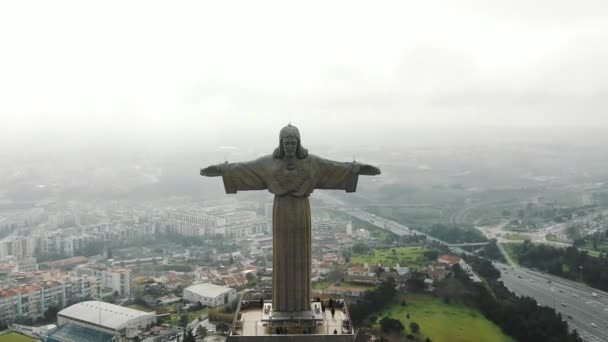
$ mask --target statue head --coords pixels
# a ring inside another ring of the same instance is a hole
[[[282,159],[286,157],[295,157],[298,159],[305,159],[308,155],[308,151],[301,144],[300,134],[298,128],[290,124],[281,129],[280,133],[279,142],[279,147],[276,148],[273,154],[273,158]]]

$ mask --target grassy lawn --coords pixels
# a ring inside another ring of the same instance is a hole
[[[519,245],[521,245],[516,242],[511,242],[513,243],[501,243],[501,245],[505,251],[510,257],[513,262],[517,265],[519,265],[519,262],[515,248]]]
[[[208,309],[201,309],[203,310],[191,311],[187,313],[188,319],[189,322],[204,314],[205,314],[210,310]],[[178,326],[182,325],[181,324],[180,321],[181,315],[182,314],[172,313],[167,324]]]
[[[370,284],[361,283],[347,282],[341,282],[339,287],[351,288],[358,289],[372,289],[376,287],[376,285]]]
[[[314,290],[322,290],[326,289],[332,285],[332,283],[330,282],[321,281],[319,282],[314,282],[313,285],[312,284]]]
[[[366,263],[371,265],[380,263],[384,266],[389,266],[394,267],[398,263],[402,266],[414,267],[417,266],[426,266],[426,261],[423,253],[428,250],[422,246],[408,246],[406,247],[400,247],[385,249],[381,249],[375,250],[366,255],[356,255],[351,257],[351,264],[358,264],[362,265]]]
[[[608,251],[608,242],[605,241],[597,244],[596,248],[594,248],[593,243],[594,242],[588,241],[587,241],[585,246],[582,247],[588,250],[604,251]]]
[[[502,332],[499,327],[487,319],[476,309],[458,304],[445,304],[442,300],[429,295],[417,294],[409,294],[403,297],[407,303],[406,307],[400,305],[401,300],[397,300],[395,304],[388,307],[379,315],[374,327],[379,329],[379,322],[383,317],[388,316],[400,320],[410,333],[409,325],[412,321],[418,323],[420,327],[419,336],[424,340],[427,336],[434,342],[471,342],[475,341],[494,342],[509,342],[514,341]],[[406,318],[409,312],[410,319]]]
[[[6,334],[0,335],[0,342],[34,342],[39,340],[23,335],[12,332]]]
[[[512,240],[522,240],[520,241],[531,239],[531,237],[527,235],[514,233],[508,233],[510,234],[505,234],[505,239]]]

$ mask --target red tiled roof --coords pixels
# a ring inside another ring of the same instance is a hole
[[[456,256],[448,255],[443,255],[438,257],[438,261],[444,262],[449,264],[452,265],[458,264],[460,262],[461,258]]]

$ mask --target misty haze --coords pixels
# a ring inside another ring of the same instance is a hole
[[[494,1],[358,4],[345,1],[292,4],[277,1],[213,3],[32,1],[0,3],[0,341],[221,341],[236,342],[281,340],[316,341],[608,341],[608,4],[601,1],[543,1]]]

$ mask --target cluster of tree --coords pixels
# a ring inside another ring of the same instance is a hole
[[[362,299],[357,301],[357,303],[349,306],[349,311],[351,319],[354,325],[359,325],[370,313],[380,311],[387,305],[393,301],[397,292],[395,288],[395,281],[392,277],[388,277],[385,281],[381,282],[378,287],[365,293]]]
[[[491,239],[488,245],[484,246],[478,253],[480,255],[487,258],[498,261],[502,262],[506,262],[506,261],[503,255],[497,245],[497,243],[496,239]]]
[[[400,320],[388,317],[383,317],[379,322],[382,331],[386,333],[396,333],[401,334],[404,332],[405,328],[401,322]]]
[[[195,342],[196,340],[196,338],[194,334],[193,333],[192,329],[187,329],[186,333],[184,335],[183,342]]]
[[[362,241],[356,241],[351,248],[353,254],[362,255],[367,254],[370,250],[369,246],[364,242]]]
[[[471,226],[443,225],[445,224],[434,224],[429,228],[425,229],[428,234],[440,240],[450,243],[461,243],[484,242],[488,239],[478,230]]]
[[[608,290],[608,257],[606,253],[600,253],[599,257],[595,257],[589,256],[587,252],[572,246],[564,248],[555,247],[542,244],[536,245],[527,240],[520,245],[514,247],[520,264],[525,266],[538,269],[558,276],[568,278],[574,280],[581,280],[593,287],[603,290]]]
[[[489,288],[482,284],[472,282],[466,274],[456,266],[454,270],[456,279],[463,283],[470,290],[463,294],[465,300],[474,305],[489,319],[497,324],[504,332],[520,342],[533,341],[550,341],[583,342],[576,331],[569,333],[567,322],[562,319],[561,315],[552,308],[541,306],[533,299],[529,297],[518,297],[497,280],[500,275],[499,271],[494,268],[490,261],[469,255],[466,260],[478,274],[484,277],[488,283]]]
[[[399,245],[409,245],[411,244],[418,245],[425,242],[427,238],[426,239],[426,235],[418,234],[412,234],[410,235],[404,235],[399,237],[398,241]]]
[[[587,236],[583,238],[579,238],[574,240],[573,245],[577,247],[584,247],[588,245],[594,250],[604,252],[608,252],[608,248],[605,247],[608,242],[608,230],[603,231],[599,231]]]
[[[230,324],[232,324],[234,314],[238,306],[239,300],[238,298],[230,303],[222,306],[218,308],[211,309],[208,313],[209,320],[212,322],[222,322],[228,324],[228,329],[230,328]]]

